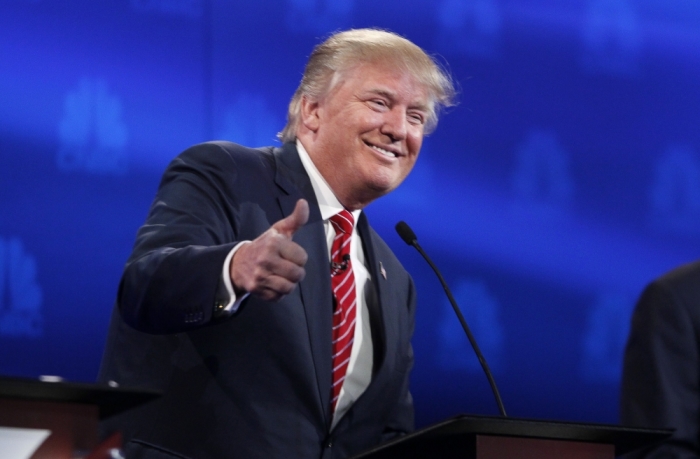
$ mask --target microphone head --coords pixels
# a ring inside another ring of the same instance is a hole
[[[417,238],[415,234],[405,221],[401,221],[396,224],[395,228],[397,232],[404,242],[405,242],[409,245],[413,245],[417,243]]]

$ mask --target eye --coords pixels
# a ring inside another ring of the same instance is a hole
[[[370,105],[371,104],[377,108],[381,108],[381,109],[389,107],[386,101],[382,99],[373,99],[371,100],[370,101]]]
[[[411,124],[419,125],[423,125],[425,122],[425,116],[421,113],[408,113],[408,119]]]

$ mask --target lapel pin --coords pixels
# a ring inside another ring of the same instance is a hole
[[[382,262],[380,261],[379,265],[380,269],[380,272],[382,276],[386,281],[387,278],[387,274],[385,269],[383,266]]]

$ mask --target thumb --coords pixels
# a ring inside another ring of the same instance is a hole
[[[309,217],[309,209],[308,202],[303,199],[297,200],[297,202],[293,212],[288,216],[281,220],[275,223],[272,227],[273,228],[283,235],[291,239],[295,232],[307,222]]]

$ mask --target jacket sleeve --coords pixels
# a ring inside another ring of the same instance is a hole
[[[633,314],[631,330],[624,359],[621,400],[621,423],[625,425],[652,428],[676,428],[671,439],[658,446],[625,456],[629,458],[697,458],[700,454],[699,422],[700,418],[700,362],[698,353],[699,339],[687,308],[699,308],[700,304],[687,304],[666,282],[658,281],[649,285],[642,295]]]
[[[227,255],[237,242],[236,230],[237,224],[235,211],[237,204],[230,188],[236,179],[236,165],[231,154],[216,144],[203,144],[191,148],[176,158],[166,169],[145,223],[138,231],[134,249],[126,265],[119,287],[118,304],[122,316],[127,323],[138,330],[150,333],[171,333],[189,330],[211,322],[216,305],[227,299],[221,273]]]

